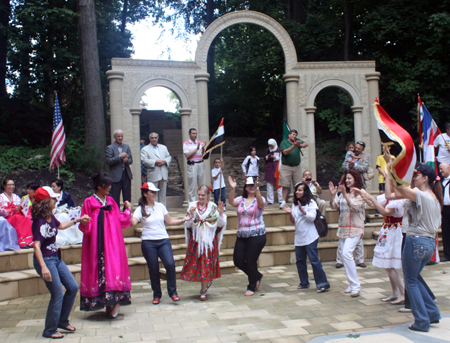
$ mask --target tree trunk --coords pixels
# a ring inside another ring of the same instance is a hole
[[[78,28],[80,43],[81,66],[85,115],[85,135],[86,139],[85,144],[90,147],[94,147],[99,153],[103,154],[105,148],[106,138],[104,112],[100,75],[98,44],[94,0],[77,0],[77,11],[79,15]]]
[[[345,26],[344,43],[344,61],[348,61],[349,59],[349,50],[352,31],[352,21],[354,4],[349,0],[343,0],[343,4],[344,22]]]
[[[123,34],[125,31],[127,18],[128,12],[127,7],[128,9],[128,0],[124,0],[123,3],[122,17],[121,28],[121,33]]]
[[[6,80],[7,62],[8,40],[7,33],[9,29],[9,22],[11,9],[9,0],[0,0],[0,97],[7,97]]]

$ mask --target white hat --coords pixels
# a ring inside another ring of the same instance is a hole
[[[253,185],[255,184],[254,179],[252,176],[251,176],[247,177],[247,178],[245,182],[245,185]]]
[[[158,191],[161,189],[156,188],[154,184],[151,182],[146,182],[148,183],[144,183],[142,187],[139,189],[144,190],[142,189],[153,191]]]

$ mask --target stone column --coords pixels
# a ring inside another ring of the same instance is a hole
[[[290,128],[298,130],[300,135],[305,132],[301,127],[300,122],[300,116],[298,102],[298,87],[300,76],[296,74],[284,74],[283,78],[286,84],[286,92],[287,114],[287,122]]]
[[[133,159],[133,163],[131,166],[133,176],[132,185],[131,196],[133,207],[136,207],[140,196],[141,178],[140,138],[140,116],[142,109],[140,108],[130,108],[130,112],[132,116],[132,137],[127,138],[126,143],[130,145],[130,148],[132,152]]]
[[[371,157],[371,165],[373,169],[376,163],[377,157],[381,152],[381,142],[378,131],[376,119],[374,113],[374,106],[375,98],[379,98],[379,83],[381,73],[376,72],[365,74],[365,75],[368,86],[368,94],[370,130],[370,138],[371,149],[370,153]],[[371,180],[372,190],[378,190],[378,183],[377,172],[375,172],[375,177]]]
[[[361,141],[363,136],[363,121],[362,114],[363,106],[352,106],[351,108],[353,112],[354,116],[354,124],[355,138],[355,142],[357,141]]]
[[[208,99],[208,89],[209,73],[200,73],[198,74],[194,74],[195,79],[197,88],[198,119],[198,126],[197,130],[198,134],[198,139],[204,142],[205,140],[208,144],[210,138],[209,133],[209,122]],[[205,175],[206,185],[211,185],[211,172],[210,163],[206,161],[205,166]]]
[[[188,133],[190,126],[190,117],[192,110],[187,108],[180,108],[179,111],[181,115],[181,129],[182,141],[183,143],[189,139],[189,133]],[[182,169],[184,186],[185,202],[185,203],[187,207],[188,200],[188,196],[187,173],[187,161],[183,154],[179,162]]]
[[[308,144],[308,153],[309,161],[308,166],[302,169],[303,171],[308,169],[312,172],[313,178],[317,178],[316,167],[316,156],[315,133],[315,125],[314,123],[316,107],[312,106],[313,107],[308,107],[304,108],[306,114],[306,118],[308,138],[307,142]]]
[[[123,84],[124,72],[120,71],[108,70],[106,73],[107,78],[109,81],[110,105],[110,116],[111,138],[111,142],[115,141],[114,140],[113,133],[117,128],[123,130],[123,106],[122,102],[123,96],[123,90],[122,86]]]

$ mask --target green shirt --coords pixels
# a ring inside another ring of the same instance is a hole
[[[288,140],[290,139],[285,139],[287,140],[282,141],[280,145],[280,149],[282,153],[282,164],[295,165],[295,166],[300,164],[301,163],[301,159],[300,148],[296,147],[287,155],[286,156],[283,152],[284,150],[290,148],[293,144]],[[302,142],[300,143],[305,143],[302,140],[297,138],[296,140]]]

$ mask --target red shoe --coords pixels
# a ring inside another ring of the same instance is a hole
[[[181,298],[177,295],[173,295],[172,298],[173,301],[179,301],[180,299]]]
[[[158,305],[160,303],[160,299],[158,298],[154,298],[152,302],[154,305]]]

